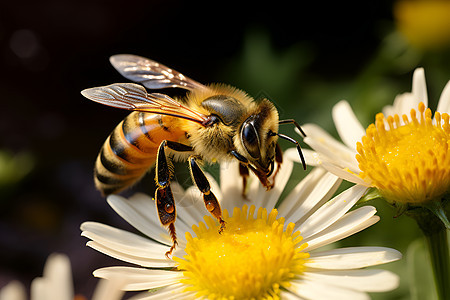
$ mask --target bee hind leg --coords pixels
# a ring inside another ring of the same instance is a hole
[[[168,187],[162,188],[158,187],[155,193],[155,199],[157,210],[161,224],[167,228],[172,240],[172,244],[171,248],[167,251],[165,255],[169,258],[169,256],[178,244],[176,234],[174,223],[176,219],[176,213],[174,200],[170,185],[166,186]]]
[[[199,166],[196,159],[200,158],[197,156],[189,156],[189,163],[190,171],[192,179],[198,188],[202,193],[206,209],[219,221],[220,225],[219,233],[222,233],[225,227],[225,222],[222,217],[221,207],[217,199],[214,194],[210,189],[210,185],[209,182],[201,168]]]
[[[193,151],[192,147],[182,144],[165,140],[160,144],[157,155],[156,168],[156,179],[157,188],[155,194],[155,201],[158,214],[160,221],[163,226],[167,227],[173,243],[170,249],[166,253],[166,257],[170,256],[177,245],[177,238],[174,223],[176,219],[176,208],[174,199],[170,185],[170,181],[173,175],[173,171],[172,166],[168,160],[164,150],[167,147],[175,151]]]

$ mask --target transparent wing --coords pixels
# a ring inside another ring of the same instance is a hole
[[[166,95],[158,93],[147,93],[146,89],[141,85],[130,83],[117,83],[112,85],[91,88],[83,90],[81,94],[85,97],[93,101],[110,106],[123,109],[141,111],[151,113],[168,115],[186,119],[203,124],[208,120],[207,116],[189,108],[181,104],[177,101]]]
[[[122,54],[118,55],[110,56],[110,62],[119,73],[129,80],[140,83],[150,89],[159,89],[172,87],[176,87],[190,90],[207,88],[205,86],[164,65],[152,60],[139,56],[127,54]]]

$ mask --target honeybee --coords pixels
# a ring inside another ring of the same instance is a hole
[[[155,166],[155,179],[156,183],[155,202],[161,224],[167,228],[172,239],[173,243],[166,256],[170,255],[177,245],[177,241],[174,223],[176,219],[176,208],[170,185],[173,174],[172,159],[188,161],[191,176],[193,181],[201,192],[207,209],[220,223],[219,233],[225,228],[221,208],[199,163],[204,162],[212,163],[237,159],[239,163],[239,172],[243,179],[243,194],[250,171],[257,176],[264,187],[268,190],[274,186],[274,180],[282,162],[282,152],[278,142],[278,137],[295,143],[305,170],[306,166],[299,143],[288,136],[278,133],[278,124],[293,124],[306,136],[295,120],[280,120],[275,106],[267,98],[257,102],[245,92],[229,85],[221,84],[203,85],[160,63],[143,57],[125,54],[112,56],[109,61],[125,78],[139,83],[117,83],[105,86],[86,89],[80,93],[88,99],[110,106],[133,111],[114,129],[103,145],[95,163],[94,176],[96,187],[104,195],[120,192],[134,184],[149,170]],[[188,91],[184,98],[174,99],[162,93],[148,93],[144,87],[151,89],[180,88]]]

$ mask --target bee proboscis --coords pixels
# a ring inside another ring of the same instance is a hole
[[[199,165],[201,161],[218,162],[236,159],[239,161],[239,172],[243,179],[243,194],[250,171],[257,176],[263,186],[270,190],[274,185],[274,180],[282,162],[282,152],[278,142],[278,137],[296,144],[304,169],[306,165],[299,143],[288,136],[278,133],[278,124],[294,124],[303,135],[305,135],[295,120],[279,120],[278,112],[272,102],[266,99],[257,102],[243,91],[231,86],[223,84],[203,85],[174,70],[147,58],[134,55],[113,55],[110,59],[113,66],[126,78],[139,83],[117,83],[105,86],[86,89],[80,93],[88,99],[107,105],[132,111],[113,131],[106,140],[96,160],[94,174],[96,187],[105,195],[120,192],[137,182],[150,168],[155,167],[156,190],[155,195],[156,208],[162,225],[167,227],[173,243],[166,255],[171,254],[177,243],[174,223],[176,219],[176,208],[170,185],[173,174],[171,159],[187,159],[192,180],[201,192],[207,209],[220,223],[220,233],[225,227],[220,206],[205,175]],[[172,98],[165,94],[147,92],[147,89],[180,88],[188,91],[184,98]]]

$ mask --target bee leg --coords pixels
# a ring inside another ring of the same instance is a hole
[[[273,186],[273,184],[268,180],[267,176],[259,171],[249,163],[247,159],[243,156],[234,150],[230,151],[230,153],[242,164],[252,171],[258,178],[264,187],[268,190],[270,190]]]
[[[157,188],[155,194],[155,198],[156,206],[160,221],[163,226],[167,227],[173,242],[172,246],[166,253],[166,257],[170,256],[177,245],[177,241],[174,223],[176,219],[176,209],[173,195],[170,186],[170,181],[173,175],[172,165],[168,161],[165,152],[165,147],[168,147],[173,150],[178,151],[193,151],[192,147],[178,143],[164,140],[160,145],[157,153],[156,168],[156,179]]]
[[[273,174],[273,178],[272,187],[274,186],[275,182],[275,180],[276,176],[280,169],[281,165],[283,161],[283,153],[281,149],[281,148],[277,142],[275,150],[275,161],[277,165],[276,169]]]
[[[239,162],[239,172],[243,179],[243,187],[242,194],[243,198],[247,199],[246,194],[247,181],[249,174],[249,163],[247,159],[248,158],[246,158],[234,150],[233,150],[229,153],[232,154]]]
[[[274,166],[274,162],[271,163],[271,167],[273,171],[272,175],[271,177],[266,179],[267,184],[265,186],[267,189],[268,190],[272,189],[275,185],[275,181],[277,174],[279,171],[281,167],[281,165],[283,161],[283,156],[281,148],[277,142],[275,149],[275,159],[276,165],[277,165],[275,170],[273,170]]]
[[[207,210],[219,221],[220,225],[219,233],[222,233],[225,227],[225,222],[222,218],[222,214],[220,205],[214,194],[210,189],[210,184],[204,173],[199,166],[196,160],[199,156],[189,156],[189,165],[192,179],[198,188],[203,194],[204,202]]]
[[[248,166],[240,162],[239,165],[239,172],[242,177],[243,181],[242,195],[244,199],[247,199],[246,192],[247,185],[248,181],[249,171]]]
[[[174,223],[176,219],[176,212],[174,200],[170,185],[163,188],[158,187],[155,193],[155,198],[156,206],[160,221],[163,226],[167,227],[173,243],[170,249],[166,253],[166,257],[170,256],[178,243],[177,241]]]

